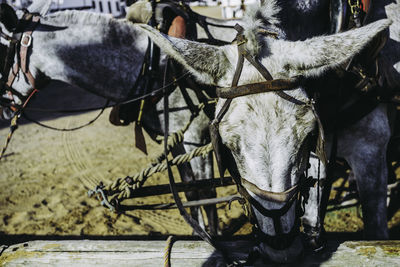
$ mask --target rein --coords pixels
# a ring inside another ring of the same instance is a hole
[[[37,120],[36,120],[29,116],[24,112],[22,115],[25,119],[45,128],[52,130],[64,132],[69,131],[73,131],[81,129],[92,124],[102,115],[104,111],[107,107],[110,101],[108,99],[106,103],[104,106],[100,111],[93,119],[86,123],[82,125],[76,127],[70,128],[59,128],[47,125],[42,123]]]
[[[168,87],[164,86],[164,95],[163,99],[164,103],[164,111],[163,109],[164,117],[164,156],[165,156],[170,189],[172,195],[180,214],[184,219],[202,239],[208,243],[213,247],[222,253],[224,259],[228,261],[229,265],[234,264],[231,260],[227,255],[226,249],[220,246],[215,239],[211,237],[209,233],[208,233],[201,227],[197,221],[193,219],[185,209],[178,193],[173,173],[172,174],[171,164],[168,158],[169,151],[168,146],[169,119],[169,112],[168,105],[169,107],[168,91]],[[169,64],[166,64],[164,72],[164,83],[166,80],[166,75],[168,70]]]

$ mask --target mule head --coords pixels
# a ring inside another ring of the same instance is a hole
[[[286,204],[260,196],[256,191],[283,192],[295,186],[304,172],[307,164],[308,136],[316,129],[316,118],[309,105],[297,105],[272,92],[235,98],[220,122],[219,131],[222,143],[233,157],[231,164],[236,166],[237,175],[253,185],[257,190],[246,191],[266,209],[273,210],[281,209]],[[323,74],[325,70],[333,68],[343,64],[360,51],[376,35],[390,25],[390,21],[382,20],[359,29],[333,35],[316,37],[303,41],[291,42],[275,38],[265,33],[262,22],[257,21],[245,30],[246,50],[261,62],[270,72],[274,78],[287,78],[299,75],[306,77],[317,77]],[[226,87],[232,82],[238,57],[237,44],[219,47],[168,37],[147,26],[141,26],[156,43],[168,54],[181,64],[203,83]],[[258,227],[265,236],[278,236],[274,245],[264,238],[259,247],[262,253],[277,262],[293,261],[302,252],[302,244],[297,236],[287,241],[288,235],[294,233],[293,227],[298,228],[295,203],[279,219],[266,218],[257,208],[253,208]],[[247,61],[244,65],[239,84],[248,84],[263,81],[261,74]],[[308,103],[309,99],[302,87],[287,93],[301,101]],[[217,115],[225,100],[220,99],[217,108]],[[279,245],[280,241],[288,244],[285,248]],[[279,237],[285,237],[286,241],[281,241]],[[281,229],[277,231],[278,223]]]
[[[286,203],[267,199],[256,192],[265,191],[279,193],[294,187],[304,172],[307,164],[308,137],[316,129],[316,117],[309,105],[297,105],[273,93],[260,93],[262,94],[244,96],[233,99],[229,108],[221,120],[219,126],[219,133],[223,144],[232,156],[231,164],[236,165],[237,175],[249,182],[256,190],[247,190],[265,209],[274,210],[281,209]],[[335,35],[315,37],[304,41],[291,42],[276,38],[267,32],[273,31],[277,24],[273,19],[276,13],[273,9],[267,15],[273,18],[269,24],[262,20],[259,13],[252,17],[253,21],[247,28],[245,24],[246,51],[258,60],[267,68],[274,78],[287,78],[299,75],[306,77],[317,77],[322,75],[324,71],[344,64],[370,42],[372,38],[389,26],[391,21],[382,20],[364,27]],[[230,86],[235,72],[235,66],[238,59],[238,50],[236,44],[219,47],[168,37],[145,25],[141,25],[147,34],[169,55],[181,64],[203,83],[226,87]],[[287,242],[289,234],[297,233],[293,229],[298,228],[295,202],[279,219],[272,219],[265,216],[253,206],[254,213],[258,227],[265,236],[277,238],[273,245],[267,239],[261,240],[259,248],[262,254],[278,262],[294,261],[302,252],[302,244],[297,235]],[[263,77],[252,65],[245,61],[239,84],[248,84],[263,81]],[[300,85],[299,88],[286,93],[296,99],[306,103],[310,100],[304,90]],[[285,237],[287,246],[280,246],[280,237]],[[225,100],[220,99],[217,108],[217,115]],[[281,230],[277,230],[279,223]]]

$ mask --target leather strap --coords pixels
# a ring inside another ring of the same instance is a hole
[[[228,98],[228,99],[246,95],[262,93],[266,92],[270,92],[286,90],[292,90],[297,88],[301,85],[302,81],[301,77],[293,77],[295,78],[269,80],[257,83],[248,84],[239,86],[234,86],[226,88],[217,88],[217,96],[221,98]]]
[[[10,73],[9,76],[7,84],[8,87],[11,87],[15,79],[18,74],[20,68],[19,65],[18,61],[17,61],[12,68]]]
[[[18,74],[20,69],[21,69],[31,85],[33,89],[32,93],[27,97],[21,107],[25,107],[33,95],[37,91],[34,78],[28,67],[27,56],[28,58],[28,51],[32,43],[32,33],[35,28],[40,20],[40,16],[27,13],[25,13],[23,17],[24,20],[30,20],[29,30],[25,31],[24,32],[21,37],[19,45],[19,59],[13,66],[10,71],[6,85],[7,87],[12,88],[12,84],[13,84]],[[15,112],[21,108],[13,104],[10,108]],[[13,100],[13,92],[10,90],[8,90],[8,93]]]
[[[243,178],[241,178],[241,184],[248,190],[254,193],[261,198],[265,200],[281,203],[289,201],[293,195],[297,192],[299,184],[297,184],[294,186],[283,192],[279,192],[279,193],[263,190],[254,184]]]
[[[211,140],[214,150],[214,154],[216,158],[217,163],[220,177],[223,177],[226,169],[223,163],[223,157],[221,153],[222,151],[222,144],[220,139],[219,130],[219,124],[222,118],[228,110],[230,105],[232,101],[232,98],[226,100],[214,120],[212,120],[209,126],[210,136]],[[237,38],[240,42],[238,44],[238,59],[235,72],[232,83],[232,86],[237,86],[243,67],[244,60],[244,56],[240,52],[239,48],[244,42],[239,31]]]
[[[21,38],[20,43],[20,52],[21,68],[24,73],[28,79],[33,88],[35,88],[35,80],[28,67],[27,58],[28,60],[28,51],[31,45],[32,41],[32,35],[33,31],[36,27],[40,20],[40,18],[38,15],[34,15],[31,22],[31,26],[29,30],[24,32]]]
[[[313,106],[313,103],[306,103],[291,96],[281,90],[297,88],[300,84],[301,78],[297,77],[291,79],[281,80],[274,80],[268,70],[257,60],[251,57],[243,45],[247,41],[243,35],[243,28],[237,24],[234,28],[239,32],[236,39],[238,47],[238,59],[235,73],[233,79],[231,88],[220,88],[217,93],[220,96],[225,96],[228,98],[225,102],[214,120],[210,123],[210,135],[220,172],[220,176],[223,177],[225,168],[222,163],[221,142],[218,129],[218,125],[229,108],[231,102],[234,97],[255,93],[272,91],[276,92],[279,96],[295,104],[302,105],[309,105]],[[236,170],[229,170],[237,186],[238,191],[246,201],[248,203],[264,216],[269,217],[273,220],[275,231],[278,236],[289,236],[290,244],[294,240],[293,235],[299,224],[294,224],[289,234],[283,233],[282,225],[280,219],[292,206],[294,202],[302,196],[303,187],[307,185],[307,180],[303,174],[301,177],[299,183],[284,192],[278,193],[262,190],[253,184],[240,177]],[[243,67],[244,57],[258,70],[267,81],[251,85],[237,86]],[[260,197],[271,201],[285,203],[280,209],[267,209],[249,194],[248,190]],[[299,213],[298,209],[301,209],[299,203],[295,213]]]
[[[176,183],[171,169],[170,163],[168,160],[168,151],[167,144],[169,128],[169,119],[168,104],[169,106],[168,97],[168,93],[167,89],[164,89],[164,124],[164,149],[167,166],[167,170],[168,174],[170,189],[177,207],[181,215],[184,219],[201,238],[212,246],[216,249],[220,251],[226,260],[231,263],[230,259],[227,255],[226,250],[217,243],[216,240],[211,237],[205,230],[201,228],[198,222],[191,217],[185,209],[181,200],[179,196],[178,191],[176,187]],[[167,72],[167,69],[164,71]],[[167,63],[166,69],[168,65]]]

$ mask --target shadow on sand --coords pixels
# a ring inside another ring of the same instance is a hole
[[[77,110],[94,108],[98,108],[99,112],[105,105],[107,101],[106,99],[84,90],[59,81],[51,81],[49,85],[37,93],[35,95],[26,108],[25,113],[30,117],[41,122],[62,117],[76,115],[84,112],[55,112],[61,110]],[[0,130],[9,126],[9,121],[0,121]],[[20,124],[32,123],[23,118],[22,118],[19,121]]]

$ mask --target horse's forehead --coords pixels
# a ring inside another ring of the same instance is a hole
[[[221,134],[227,143],[238,143],[236,139],[250,138],[247,143],[253,143],[262,142],[265,144],[271,141],[281,139],[286,138],[290,135],[294,135],[291,139],[301,139],[313,121],[306,107],[300,105],[296,105],[272,93],[267,93],[240,99],[235,99],[232,103],[230,109],[222,123],[221,128]],[[263,142],[260,138],[264,138]],[[243,150],[248,149],[243,147]]]
[[[234,120],[243,117],[247,118],[248,122],[255,121],[259,121],[268,120],[266,121],[276,120],[276,123],[285,123],[285,121],[291,118],[295,119],[298,115],[305,113],[307,109],[302,105],[297,105],[285,99],[274,93],[270,92],[268,93],[264,93],[251,95],[234,99],[227,114],[228,120]],[[295,90],[298,92],[287,92],[295,99],[306,101],[307,96],[301,90]]]

